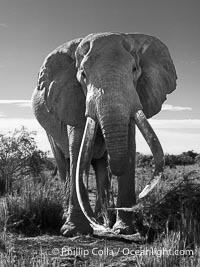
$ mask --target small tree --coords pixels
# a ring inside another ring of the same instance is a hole
[[[12,188],[12,183],[14,179],[31,174],[35,176],[40,174],[42,171],[42,166],[44,166],[47,159],[47,154],[38,149],[36,143],[34,139],[35,132],[29,132],[23,126],[20,130],[16,130],[12,133],[9,133],[4,135],[0,134],[0,194],[4,194],[6,192],[11,192]]]

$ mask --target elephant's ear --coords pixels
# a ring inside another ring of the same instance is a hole
[[[75,50],[82,39],[77,39],[66,43],[62,45],[49,54],[45,60],[40,70],[38,79],[38,83],[37,90],[44,90],[44,104],[49,112],[53,114],[59,121],[68,125],[76,126],[84,122],[85,118],[85,97],[82,89],[76,78],[76,73]]]
[[[161,110],[162,104],[166,99],[166,95],[170,93],[175,90],[176,86],[176,81],[177,77],[175,68],[169,53],[167,46],[155,37],[141,34],[128,34],[129,38],[131,38],[132,48],[138,53],[140,61],[139,62],[141,69],[141,75],[137,83],[137,91],[141,102],[143,106],[143,110],[147,118],[149,118],[156,114]]]

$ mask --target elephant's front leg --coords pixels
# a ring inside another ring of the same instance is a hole
[[[135,187],[135,158],[136,154],[135,135],[135,125],[134,121],[131,120],[129,128],[128,159],[128,163],[126,172],[121,176],[118,177],[118,191],[117,206],[118,208],[125,207],[130,207],[134,206],[136,202]],[[118,209],[117,213],[117,217],[116,222],[113,227],[114,231],[118,231],[122,234],[131,234],[134,232],[133,225],[133,213],[131,212],[126,212]]]
[[[107,160],[107,154],[103,154],[105,155],[102,158],[98,159],[93,159],[91,163],[95,172],[97,189],[97,193],[95,209],[95,214],[97,218],[102,220],[106,226],[110,224],[110,222],[107,210],[109,202],[110,186],[110,179],[109,174],[107,168],[108,165]]]
[[[75,184],[76,170],[78,156],[81,143],[84,129],[84,125],[83,127],[74,127],[68,126],[69,149],[70,157],[70,184],[69,193],[70,191],[69,200],[69,204],[66,222],[65,223],[62,227],[61,230],[62,234],[66,236],[72,236],[78,233],[85,234],[91,233],[94,231],[93,230],[90,225],[84,214],[83,214],[79,204],[76,192]],[[82,183],[81,189],[82,191],[83,201],[88,197],[87,193]]]

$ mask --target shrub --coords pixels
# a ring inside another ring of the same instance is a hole
[[[0,194],[2,195],[7,192],[10,193],[12,192],[12,184],[15,179],[20,179],[28,175],[32,175],[36,177],[42,173],[45,167],[50,163],[47,158],[47,154],[38,149],[34,138],[35,132],[28,132],[23,126],[20,130],[16,130],[12,133],[4,135],[0,134]]]
[[[138,167],[143,167],[150,166],[153,162],[153,156],[151,155],[145,155],[137,152],[136,159],[136,163]]]
[[[1,225],[5,224],[6,230],[13,232],[22,233],[26,235],[36,235],[44,233],[59,233],[61,227],[63,222],[62,216],[63,216],[64,188],[62,184],[58,181],[50,181],[48,173],[45,176],[46,183],[43,184],[39,183],[34,183],[34,179],[30,176],[26,180],[19,182],[23,189],[20,194],[8,195],[5,198],[4,203],[4,207],[6,218],[1,218],[0,223]]]

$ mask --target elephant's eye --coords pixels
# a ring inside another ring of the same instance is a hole
[[[81,74],[83,79],[86,79],[86,75],[84,71],[82,71]]]
[[[134,72],[138,71],[137,70],[136,66],[134,66],[132,70]]]

